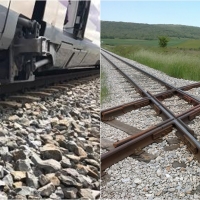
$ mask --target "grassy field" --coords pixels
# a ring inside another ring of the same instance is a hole
[[[172,54],[173,53],[167,53],[167,54],[150,51],[141,49],[133,55],[130,56],[130,58],[148,66],[152,67],[152,68],[160,70],[173,77],[187,79],[192,80],[196,80],[196,81],[200,80],[200,58],[182,53],[181,52]]]
[[[145,40],[127,39],[102,39],[101,41],[102,45],[108,45],[112,46],[123,45],[130,45],[146,47],[158,47],[158,40]],[[200,50],[200,40],[188,39],[170,39],[170,40],[168,43],[168,47],[173,48],[187,49],[196,50]]]
[[[181,48],[192,49],[199,49],[200,51],[200,40],[185,40],[187,41],[183,41],[183,42],[178,44],[177,47]]]
[[[101,103],[105,101],[108,96],[109,92],[108,94],[108,89],[106,83],[106,75],[102,70],[101,68],[101,98],[100,96],[101,100]]]
[[[116,39],[116,41],[113,40],[109,45],[105,45],[104,41],[102,47],[107,49],[117,54],[139,62],[153,68],[164,72],[169,75],[173,77],[186,79],[191,80],[200,81],[200,40],[192,40],[180,39],[180,44],[178,42],[179,40],[171,40],[171,45],[169,41],[169,44],[167,48],[161,48],[155,45],[156,41],[146,41],[146,45],[144,41],[140,41],[130,40],[132,42],[136,44],[131,45],[127,45],[127,40],[125,40],[123,45],[115,45],[119,42],[123,43],[123,41]]]
[[[104,45],[109,45],[113,46],[120,45],[135,45],[151,47],[157,47],[158,45],[158,40],[144,40],[128,39],[103,39],[101,41],[103,46]],[[185,39],[171,39],[168,44],[168,46],[176,47],[186,42],[187,41],[189,40]],[[199,46],[200,48],[200,43]]]

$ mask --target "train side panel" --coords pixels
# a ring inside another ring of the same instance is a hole
[[[71,68],[79,66],[87,66],[94,65],[99,62],[100,52],[100,47],[96,46],[90,41],[84,38],[84,34],[87,27],[87,21],[89,12],[90,1],[70,1],[71,3],[67,1],[36,1],[32,0],[29,2],[9,1],[5,1],[3,6],[0,4],[0,77],[0,83],[6,82],[27,81],[34,81],[34,71],[41,71],[50,70],[56,67],[59,68]]]
[[[0,13],[0,20],[1,18],[0,23],[0,37],[1,39],[1,35],[3,32],[6,20],[7,15],[8,13],[9,1],[7,0],[8,1],[1,2],[0,7],[1,12]]]
[[[10,4],[10,9],[25,16],[30,19],[31,19],[32,16],[35,3],[35,0],[29,0],[27,1],[21,1],[23,2],[17,1],[11,1]]]

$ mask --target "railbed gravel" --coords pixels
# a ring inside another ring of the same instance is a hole
[[[136,200],[140,199],[157,200],[168,199],[166,200],[185,199],[200,199],[200,165],[198,161],[194,159],[193,155],[187,150],[186,145],[179,141],[175,135],[175,128],[171,133],[167,135],[158,143],[154,143],[142,149],[153,157],[148,162],[142,161],[135,157],[128,157],[105,170],[106,174],[101,181],[101,199],[131,199]],[[132,101],[131,96],[125,96],[122,83],[116,84],[117,80],[115,80],[116,74],[113,70],[112,66],[104,59],[102,59],[101,68],[107,75],[107,84],[109,88],[109,91],[115,91],[117,95],[110,93],[106,101],[101,105],[101,109],[105,109],[108,108]],[[124,58],[123,59],[151,73],[172,85],[179,87],[193,83],[195,82],[171,77],[163,73],[128,59]],[[101,123],[101,138],[111,139],[112,141],[116,141],[119,133],[121,138],[127,134],[121,131],[103,123]],[[200,125],[198,125],[200,118],[196,117],[191,123],[191,127],[196,131]],[[106,149],[101,149],[101,152],[106,152]],[[118,118],[123,119],[123,115]],[[176,106],[173,110],[176,111]],[[193,94],[197,97],[200,96]]]
[[[94,199],[100,197],[100,174],[99,170],[100,138],[100,117],[99,119],[100,103],[99,97],[100,89],[100,81],[99,77],[90,77],[89,79],[77,80],[68,83],[64,90],[59,90],[47,98],[40,101],[27,102],[23,102],[21,107],[15,109],[3,106],[0,107],[0,189],[0,199],[6,200],[7,199],[66,199],[87,198]]]
[[[134,128],[135,127],[139,129],[144,130],[151,127],[163,121],[161,117],[157,116],[155,110],[150,106],[147,106],[134,110],[116,118],[117,119],[127,124],[132,125],[134,124]]]
[[[111,53],[112,54],[120,58],[133,65],[137,66],[137,67],[142,69],[147,72],[150,73],[159,78],[162,77],[162,80],[166,82],[175,87],[180,87],[194,83],[196,83],[196,81],[195,81],[180,79],[172,77],[171,77],[167,75],[163,72],[159,71],[144,65],[137,62],[129,59],[127,58],[122,57],[118,55]]]
[[[196,116],[195,119],[194,119],[189,123],[189,127],[193,130],[194,130],[196,139],[200,142],[200,116]]]
[[[165,86],[162,85],[158,82],[135,69],[131,67],[119,60],[116,61],[116,58],[113,57],[107,54],[107,57],[116,64],[119,68],[120,69],[127,74],[137,82],[141,87],[147,91],[147,90],[154,94],[161,93],[159,92],[163,91],[167,90]]]
[[[115,106],[128,102],[134,101],[141,98],[139,94],[135,92],[130,93],[128,89],[132,89],[131,88],[135,91],[135,90],[129,83],[125,82],[122,83],[122,81],[121,82],[119,80],[123,80],[125,81],[125,79],[105,60],[104,57],[101,57],[101,66],[103,66],[103,71],[107,74],[107,85],[110,92],[109,99],[110,101],[106,103],[112,102],[110,104],[110,106],[104,106],[104,104],[101,105],[103,110],[104,107],[107,108]],[[112,77],[108,76],[110,74],[112,74]],[[126,98],[122,98],[123,95]],[[134,97],[137,96],[136,98]],[[120,83],[119,85],[119,81]]]
[[[184,91],[187,93],[195,97],[199,100],[200,100],[200,87],[196,88],[193,88],[187,91]]]
[[[184,111],[191,109],[193,106],[183,99],[179,98],[179,97],[175,95],[169,98],[164,99],[162,102],[164,105],[176,115],[181,114],[183,111],[184,108]]]

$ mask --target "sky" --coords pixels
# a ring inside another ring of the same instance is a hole
[[[118,1],[120,0],[115,1],[101,0],[101,20],[108,21],[115,21],[132,22],[137,23],[160,24],[178,24],[185,25],[196,26],[200,27],[200,1],[142,1]]]

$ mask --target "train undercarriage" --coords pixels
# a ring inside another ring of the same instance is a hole
[[[77,66],[100,65],[100,48],[84,38],[84,33],[89,13],[90,1],[77,1],[70,4],[71,7],[69,11],[69,4],[67,7],[67,13],[63,16],[63,30],[59,29],[56,24],[47,22],[43,20],[48,5],[48,1],[36,1],[32,10],[32,17],[30,18],[18,12],[12,10],[8,4],[7,7],[0,5],[0,80],[0,84],[9,84],[7,83],[34,81],[35,77],[34,72],[49,70],[55,67],[61,69],[72,68]],[[71,14],[75,15],[72,22],[66,22],[66,16],[68,16],[70,10],[74,11]],[[57,16],[59,10],[57,6]]]

